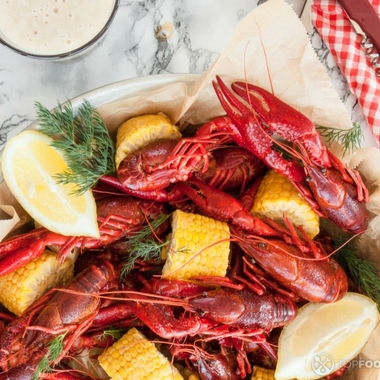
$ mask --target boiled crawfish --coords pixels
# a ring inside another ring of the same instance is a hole
[[[193,176],[199,178],[213,186],[227,190],[239,189],[243,191],[252,181],[262,174],[264,167],[263,163],[248,151],[236,146],[227,146],[219,145],[220,141],[213,137],[213,132],[205,133],[210,129],[206,123],[197,133],[203,138],[196,137],[179,140],[159,140],[148,144],[123,160],[117,171],[117,177],[106,175],[100,178],[100,182],[108,184],[126,193],[144,199],[148,199],[163,202],[175,201],[184,197],[172,184],[189,179]],[[177,152],[179,146],[187,146],[188,149],[173,158],[173,152]],[[201,151],[205,155],[199,156]],[[190,150],[191,145],[196,147]]]
[[[264,271],[284,288],[295,294],[305,300],[312,302],[324,302],[326,303],[335,302],[342,298],[347,292],[348,288],[348,283],[346,274],[340,265],[335,261],[322,254],[318,258],[301,251],[295,246],[287,244],[282,240],[277,239],[265,240],[253,237],[245,238],[239,241],[239,245]]]
[[[137,231],[150,220],[152,220],[167,212],[164,204],[150,201],[146,201],[129,196],[123,195],[106,197],[97,201],[97,209],[100,238],[78,237],[65,236],[51,231],[45,228],[39,228],[23,235],[20,235],[0,243],[0,275],[4,275],[21,267],[34,258],[39,257],[44,250],[46,246],[55,246],[59,247],[58,253],[61,260],[64,260],[67,255],[75,248],[84,249],[91,249],[105,246],[119,240],[127,235]],[[166,228],[164,224],[159,228]]]
[[[233,82],[232,87],[237,96],[232,93],[219,76],[214,83],[215,91],[223,107],[228,115],[224,120],[223,131],[229,124],[230,135],[238,145],[246,148],[265,163],[269,167],[286,176],[296,187],[313,208],[320,216],[330,218],[333,222],[344,230],[353,233],[364,232],[368,225],[369,215],[365,205],[369,198],[367,190],[359,173],[354,170],[345,167],[323,144],[312,122],[302,114],[262,88],[245,82]],[[298,152],[271,138],[274,132],[299,148]],[[300,161],[301,165],[294,159],[289,161],[285,159],[279,151],[274,148],[278,144]],[[219,120],[217,125],[222,124]]]
[[[249,341],[276,357],[270,346],[266,344],[266,334],[276,328],[283,326],[293,320],[297,313],[297,306],[290,298],[281,295],[268,293],[260,295],[256,294],[252,289],[239,282],[235,283],[220,278],[194,279],[189,281],[158,279],[153,278],[141,289],[137,292],[126,287],[124,295],[131,300],[130,307],[134,314],[152,331],[160,337],[171,342],[173,355],[182,358],[181,352],[197,352],[197,344],[215,341],[223,347],[230,347],[236,350],[239,363],[237,371],[241,375],[251,371],[244,347]],[[207,355],[196,356],[198,364],[205,365]],[[187,344],[183,346],[184,341],[192,342],[193,348]],[[220,285],[210,285],[210,281],[217,284],[220,279]],[[224,371],[230,372],[231,368],[224,367]],[[218,361],[224,362],[226,360],[219,357]],[[212,378],[204,374],[205,379]],[[210,367],[207,375],[211,376]]]
[[[240,82],[233,84],[232,88],[250,107],[241,102],[218,77],[215,88],[221,102],[229,116],[215,119],[201,127],[194,138],[155,142],[126,158],[119,167],[118,178],[106,176],[101,180],[126,192],[152,201],[143,201],[131,196],[106,197],[97,201],[100,239],[62,236],[42,228],[0,244],[0,275],[10,272],[40,254],[47,244],[57,245],[62,259],[75,247],[80,249],[113,248],[112,244],[140,229],[142,225],[168,211],[162,202],[175,201],[185,196],[193,200],[200,212],[230,224],[233,235],[233,246],[241,249],[238,254],[245,262],[245,272],[231,275],[238,284],[218,279],[197,279],[191,282],[144,279],[144,286],[135,289],[126,278],[121,290],[116,281],[119,272],[108,260],[95,264],[76,278],[69,289],[82,292],[77,295],[58,291],[37,303],[23,316],[9,323],[0,336],[0,366],[6,373],[4,378],[32,377],[39,360],[45,355],[47,343],[56,335],[65,330],[64,349],[57,362],[69,353],[99,342],[96,335],[106,323],[126,327],[133,323],[140,323],[173,347],[172,354],[177,358],[191,361],[204,379],[228,377],[234,379],[242,378],[251,369],[247,358],[248,346],[257,347],[276,358],[266,338],[271,331],[291,321],[297,313],[296,301],[333,302],[341,298],[347,290],[347,278],[341,267],[327,256],[320,245],[275,224],[252,216],[243,203],[221,190],[245,189],[263,169],[262,162],[288,177],[321,216],[328,217],[348,232],[361,232],[367,227],[368,215],[364,204],[368,199],[368,193],[359,174],[344,167],[324,146],[310,121],[302,115],[262,89]],[[295,155],[289,162],[275,148],[274,132],[290,141],[298,149],[286,148]],[[108,304],[93,296],[111,287],[125,297],[117,303]],[[247,268],[257,271],[246,279]],[[210,353],[204,354],[204,347],[210,348]],[[75,380],[77,374],[67,372]]]
[[[252,221],[249,217],[245,218],[243,210],[249,215],[248,211],[237,200],[231,199],[221,191],[195,180],[179,184],[181,191],[188,195],[196,205],[201,213],[219,220],[231,223],[231,229],[236,237],[237,244],[263,268],[274,280],[279,282],[282,286],[306,300],[314,302],[333,302],[341,298],[347,291],[347,277],[343,269],[333,260],[328,258],[322,246],[304,237],[300,237],[296,232],[292,230],[292,226],[288,222],[289,229],[284,229],[270,221],[269,226],[273,226],[276,233],[269,237],[263,238],[263,234],[256,234],[257,228],[253,229],[248,221]],[[236,215],[234,204],[237,208],[239,219]],[[229,207],[224,207],[227,198]],[[268,225],[262,220],[263,225]]]
[[[260,176],[264,171],[264,164],[247,150],[243,148],[235,146],[231,146],[229,147],[216,149],[212,153],[207,171],[194,173],[194,177],[199,179],[211,186],[226,191],[238,190],[242,194],[254,180]]]
[[[0,336],[0,368],[5,372],[0,375],[0,379],[31,379],[39,361],[47,354],[49,342],[58,335],[64,334],[63,349],[53,365],[58,363],[72,348],[77,338],[90,328],[95,317],[98,313],[102,301],[97,295],[102,291],[108,290],[117,287],[118,272],[110,262],[103,262],[93,265],[73,279],[67,288],[69,292],[64,292],[57,290],[39,300],[23,315],[8,324]]]
[[[266,295],[259,296],[249,289],[244,288],[240,289],[217,288],[203,285],[198,285],[196,290],[192,287],[193,296],[187,298],[185,302],[177,302],[179,295],[172,302],[177,306],[181,306],[191,314],[184,315],[177,321],[169,306],[143,302],[148,299],[144,296],[144,288],[139,295],[134,293],[129,297],[135,301],[130,306],[132,311],[153,331],[158,335],[166,339],[179,338],[200,334],[217,335],[219,325],[225,325],[237,331],[246,331],[246,335],[256,334],[260,331],[270,331],[274,328],[284,325],[295,317],[297,309],[293,301],[280,296]],[[176,291],[188,286],[188,282],[178,280],[172,281],[171,286],[175,285]],[[163,291],[160,285],[160,295],[174,294],[167,290]],[[168,280],[162,279],[166,284]],[[263,314],[263,310],[268,311]]]

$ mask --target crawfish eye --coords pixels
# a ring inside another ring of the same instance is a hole
[[[311,181],[311,177],[309,176],[308,175],[305,179],[306,182],[310,182]]]
[[[267,249],[267,244],[265,243],[261,242],[257,244],[257,247],[263,249]]]
[[[327,170],[325,167],[322,167],[320,170],[322,174],[325,174]]]

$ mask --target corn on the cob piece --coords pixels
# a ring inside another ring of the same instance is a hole
[[[162,271],[162,276],[166,278],[187,279],[198,276],[225,276],[227,270],[229,258],[230,246],[229,240],[230,234],[228,224],[197,214],[186,213],[177,209],[173,214],[172,223],[172,232],[169,238],[169,244],[165,246],[162,255],[166,260],[165,264]]]
[[[118,128],[116,142],[116,146],[115,163],[117,168],[121,161],[127,156],[145,145],[158,139],[181,139],[181,134],[176,126],[172,124],[169,118],[161,113],[156,114],[149,114],[135,117],[126,121]]]
[[[10,311],[17,315],[21,315],[32,303],[43,295],[47,291],[54,287],[63,285],[72,279],[74,271],[74,260],[69,257],[60,265],[56,253],[46,250],[39,257],[34,259],[22,267],[6,275],[0,277],[0,302]]]
[[[271,170],[266,174],[259,187],[254,201],[254,205],[250,212],[260,215],[266,216],[278,222],[282,222],[284,214],[296,226],[302,226],[310,238],[314,238],[319,232],[319,218],[315,211],[310,206],[299,194],[297,189],[293,185],[286,177]]]
[[[253,368],[251,380],[275,380],[274,375],[274,370],[263,368],[258,366],[254,366]]]
[[[153,343],[146,339],[144,335],[135,328],[131,328],[123,337],[103,352],[98,359],[101,366],[113,380],[173,380],[183,380],[183,378],[177,369],[170,362],[156,347]]]

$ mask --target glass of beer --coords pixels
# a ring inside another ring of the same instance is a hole
[[[115,16],[120,0],[0,0],[0,43],[18,53],[29,57],[50,60],[62,59],[76,55],[86,50],[104,35]]]

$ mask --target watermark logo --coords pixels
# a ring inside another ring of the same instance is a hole
[[[364,368],[374,368],[379,369],[380,367],[380,360],[367,360],[359,359],[355,359],[347,363],[346,364],[346,368],[350,367],[355,368],[353,367]]]
[[[330,354],[326,353],[317,353],[313,358],[311,364],[313,370],[317,375],[324,376],[330,374],[335,371],[343,367],[350,368],[380,368],[380,360],[372,360],[354,359],[350,361],[345,361],[341,360],[336,362]]]
[[[318,375],[322,376],[330,374],[334,370],[335,364],[333,357],[327,353],[319,353],[313,357],[311,365],[314,372]]]

